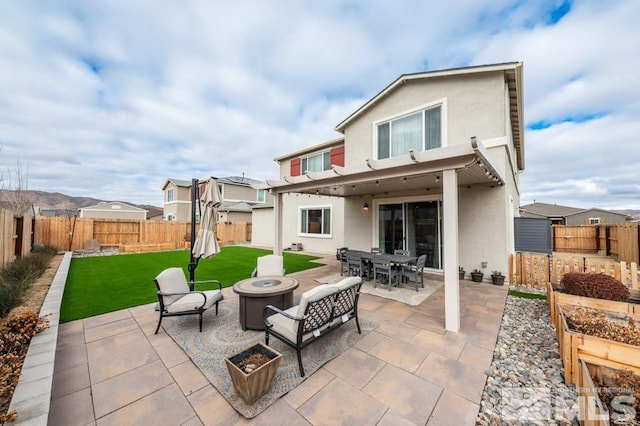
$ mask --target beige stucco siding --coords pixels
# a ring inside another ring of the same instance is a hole
[[[345,129],[345,139],[350,142],[345,145],[345,165],[357,164],[367,158],[376,158],[374,147],[375,138],[374,131],[374,123],[385,120],[398,115],[435,102],[443,101],[443,120],[445,127],[443,134],[443,145],[468,144],[471,136],[475,136],[482,140],[504,136],[506,131],[504,94],[505,86],[502,73],[492,73],[487,75],[459,76],[446,79],[431,79],[408,82],[385,97],[383,102],[373,105]]]
[[[293,243],[302,243],[305,251],[309,251],[321,253],[334,253],[336,248],[344,246],[344,232],[345,227],[343,219],[344,215],[344,199],[337,197],[328,197],[288,194],[283,195],[283,203],[286,207],[283,212],[283,241],[284,247],[288,247]],[[301,236],[299,232],[300,220],[300,207],[331,207],[331,233],[330,237],[322,236]]]

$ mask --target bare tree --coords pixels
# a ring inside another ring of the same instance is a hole
[[[8,170],[7,174],[0,174],[0,208],[11,210],[18,215],[23,215],[27,213],[30,208],[32,208],[33,202],[27,190],[28,184],[28,168],[24,171],[18,159],[15,171]],[[0,145],[0,152],[2,148]]]
[[[78,210],[71,208],[65,208],[64,211],[64,215],[67,220],[69,230],[68,235],[68,246],[67,250],[72,252],[73,248],[73,241],[75,233],[75,229],[78,216]]]

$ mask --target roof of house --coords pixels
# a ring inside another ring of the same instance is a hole
[[[578,208],[553,204],[541,203],[537,202],[527,205],[521,206],[520,210],[536,215],[547,217],[565,217],[589,211],[600,211],[619,215],[623,217],[629,216],[626,214],[598,208],[592,208],[586,209],[582,208]]]
[[[290,158],[294,158],[299,156],[313,152],[319,151],[339,145],[344,143],[345,137],[340,137],[338,138],[332,139],[319,144],[314,145],[294,152],[288,153],[284,155],[274,158],[274,161],[279,162]]]
[[[218,211],[235,212],[246,212],[250,213],[252,209],[252,204],[245,202],[224,202],[218,207]]]
[[[217,178],[219,183],[223,183],[236,185],[247,186],[255,185],[263,183],[263,181],[257,180],[243,176],[230,176],[226,177]],[[192,187],[192,181],[190,180],[177,179],[173,178],[168,178],[162,188],[164,191],[169,183],[173,183],[175,185],[179,187]],[[202,179],[199,181],[203,182],[208,179]]]
[[[522,83],[522,61],[505,63],[455,68],[425,72],[403,74],[336,126],[334,130],[344,133],[344,129],[349,123],[382,99],[409,81],[434,78],[450,77],[459,75],[494,72],[504,72],[505,80],[508,85],[512,136],[517,155],[518,168],[524,171],[524,129]]]
[[[77,209],[80,210],[103,210],[106,208],[110,210],[120,210],[120,209],[138,211],[142,212],[147,210],[132,205],[117,201],[111,202],[102,202],[95,205],[87,206]]]
[[[248,186],[263,183],[263,181],[257,180],[243,176],[231,176],[227,177],[218,178],[218,183],[225,183],[237,185]]]

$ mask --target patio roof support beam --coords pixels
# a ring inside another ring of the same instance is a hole
[[[448,169],[443,171],[443,230],[444,240],[443,244],[444,256],[445,316],[445,329],[451,331],[460,332],[460,300],[458,266],[458,190],[457,174],[455,169]]]
[[[283,229],[282,225],[283,203],[283,193],[274,193],[274,218],[275,222],[274,231],[274,243],[273,254],[282,255],[283,250],[282,237],[282,233]]]

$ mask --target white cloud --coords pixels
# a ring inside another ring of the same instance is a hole
[[[239,4],[200,0],[166,2],[107,0],[72,4],[60,2],[3,2],[0,6],[0,92],[0,169],[15,167],[16,158],[29,167],[29,188],[142,203],[161,204],[161,187],[167,178],[242,175],[264,179],[279,175],[273,157],[339,136],[333,127],[403,73],[476,64],[522,60],[525,64],[525,116],[527,123],[550,123],[548,128],[526,132],[526,172],[521,176],[522,199],[602,207],[640,204],[639,176],[634,160],[634,135],[638,135],[640,39],[635,21],[640,12],[638,1],[607,3],[591,0],[572,2],[570,12],[555,24],[550,23],[550,11],[560,6],[562,1],[522,2],[511,0],[447,2],[324,1],[315,3],[244,1]]]

